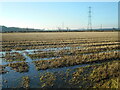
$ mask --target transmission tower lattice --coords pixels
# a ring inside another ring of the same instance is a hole
[[[87,28],[88,30],[92,30],[92,25],[91,12],[91,7],[89,7],[88,16],[88,24]]]

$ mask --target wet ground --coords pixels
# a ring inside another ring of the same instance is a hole
[[[22,77],[25,76],[29,76],[30,80],[30,87],[33,88],[37,88],[41,87],[40,82],[40,77],[39,77],[41,73],[49,72],[56,73],[54,72],[60,73],[65,72],[69,69],[72,70],[70,69],[74,69],[78,67],[82,67],[90,65],[91,64],[85,64],[72,66],[68,67],[56,68],[44,70],[36,70],[35,64],[33,62],[32,63],[33,59],[32,59],[27,55],[30,54],[34,54],[38,52],[43,52],[48,51],[46,52],[53,51],[57,51],[65,49],[65,50],[70,49],[74,49],[70,47],[66,47],[62,48],[52,48],[42,49],[26,50],[19,51],[13,50],[9,52],[11,53],[16,52],[22,55],[23,57],[24,55],[25,61],[29,67],[29,71],[27,72],[19,73],[21,72],[16,72],[16,71],[11,69],[11,67],[6,66],[5,69],[5,70],[9,72],[2,74],[0,74],[0,77],[2,77],[2,87],[5,88],[21,87],[22,87]],[[16,61],[10,62],[6,62],[4,58],[1,57],[6,55],[5,54],[8,52],[0,52],[0,57],[1,55],[0,61],[0,65],[7,65],[7,64],[11,63],[24,62],[22,61]],[[59,57],[52,57],[48,58],[44,58],[34,59],[35,60],[33,61],[41,60],[49,60],[57,58],[61,58]],[[73,47],[76,48],[82,48],[80,47]],[[101,63],[97,63],[95,64],[99,64]]]
[[[0,75],[2,78],[2,87],[5,88],[21,87],[22,87],[22,77],[25,76],[29,76],[30,80],[31,84],[30,82],[30,87],[33,88],[33,87],[35,88],[40,87],[39,82],[40,84],[39,74],[43,73],[44,72],[59,72],[63,71],[62,72],[67,70],[68,69],[72,69],[78,67],[87,66],[85,65],[79,65],[68,67],[58,68],[43,70],[36,70],[36,68],[33,62],[31,61],[35,60],[33,61],[42,60],[49,60],[57,58],[61,58],[59,57],[54,57],[46,58],[32,59],[27,55],[30,54],[34,54],[38,52],[43,52],[48,51],[46,52],[53,51],[57,51],[61,50],[72,49],[71,47],[66,47],[62,48],[54,48],[40,49],[24,50],[20,51],[12,50],[13,51],[0,52],[0,65],[6,65],[11,63],[24,62],[24,61],[18,61],[8,62],[3,58],[1,58],[7,54],[5,53],[14,53],[16,52],[22,55],[23,57],[24,55],[25,61],[26,62],[29,67],[29,71],[27,72],[22,72],[24,73],[17,72],[10,67],[6,66],[4,70],[9,72],[2,74],[0,74]],[[75,48],[79,48],[81,47],[77,47]]]

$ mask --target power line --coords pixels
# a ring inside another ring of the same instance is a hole
[[[88,30],[92,30],[92,21],[91,16],[92,18],[91,13],[91,7],[89,7],[88,16],[88,24],[87,28]]]

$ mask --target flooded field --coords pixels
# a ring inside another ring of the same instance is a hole
[[[49,32],[51,33],[3,33],[2,36],[2,49],[0,52],[0,77],[2,77],[2,88],[118,88],[119,86],[119,79],[118,81],[119,73],[118,65],[120,62],[120,56],[119,54],[120,50],[118,36],[118,32],[63,32],[57,32],[53,33]]]

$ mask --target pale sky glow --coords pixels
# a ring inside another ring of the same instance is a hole
[[[11,27],[20,27],[27,28],[25,27],[34,28],[38,28],[43,29],[41,28],[50,29],[55,29],[58,27],[62,27],[62,23],[64,22],[64,26],[65,28],[67,27],[76,29],[81,28],[87,28],[88,20],[88,7],[91,6],[92,8],[92,24],[93,28],[100,28],[100,27],[102,23],[103,28],[119,27],[118,26],[118,2],[1,2],[0,5],[1,14],[0,15],[0,25],[3,25]]]
[[[119,2],[119,0],[0,0],[0,2]]]

